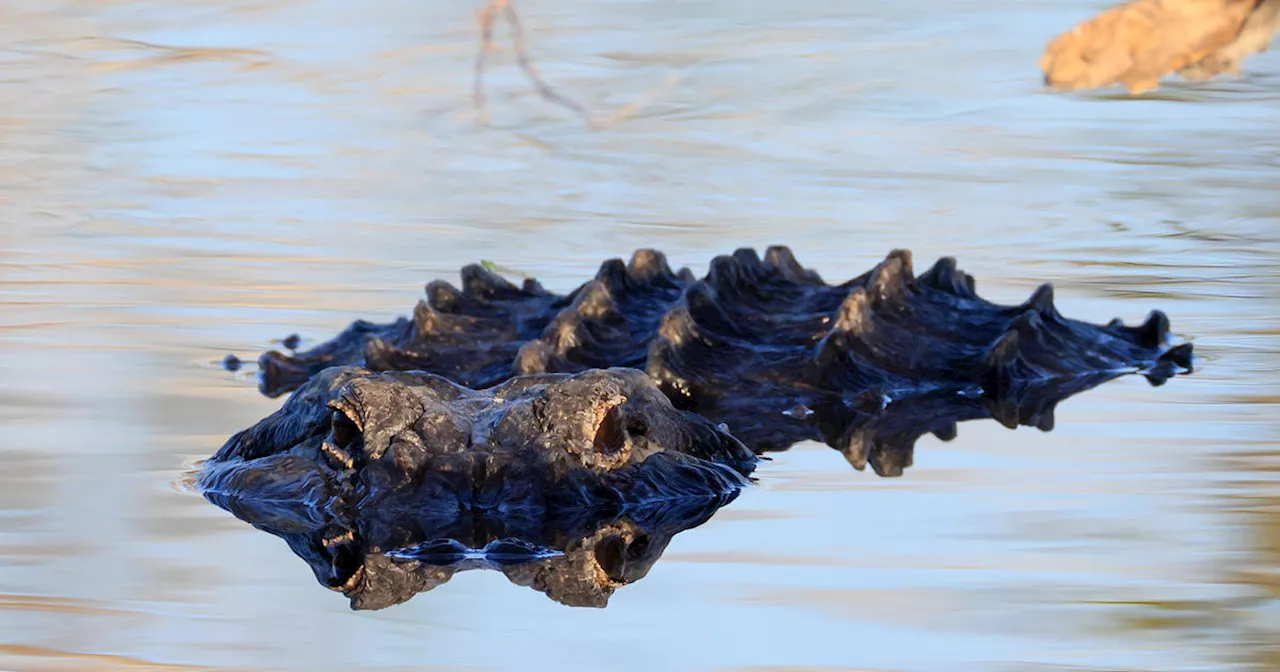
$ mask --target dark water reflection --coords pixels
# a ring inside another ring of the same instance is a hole
[[[1098,9],[1096,2],[795,3],[530,1],[520,6],[545,75],[594,109],[611,110],[676,75],[680,81],[629,120],[595,133],[532,94],[505,52],[493,55],[491,129],[476,128],[469,99],[475,38],[472,8],[454,3],[21,1],[0,4],[0,421],[6,429],[0,483],[0,669],[416,669],[431,668],[1034,670],[1038,669],[1267,670],[1280,666],[1276,592],[1280,371],[1280,214],[1274,190],[1280,168],[1280,61],[1273,52],[1252,60],[1246,78],[1139,98],[1041,93],[1034,64],[1046,39]],[[482,258],[529,274],[562,292],[593,272],[601,259],[655,246],[696,271],[716,252],[786,242],[806,264],[833,278],[868,268],[894,247],[909,247],[921,258],[955,255],[989,299],[1013,303],[1051,279],[1063,313],[1100,322],[1165,309],[1177,334],[1194,339],[1203,370],[1155,390],[1133,376],[1061,403],[1052,434],[971,422],[952,443],[923,437],[904,479],[853,473],[839,454],[810,443],[773,456],[757,489],[671,542],[643,580],[613,594],[608,609],[569,609],[489,572],[464,572],[428,595],[385,611],[351,613],[279,542],[171,485],[190,463],[278,406],[257,394],[252,378],[225,374],[212,365],[226,352],[262,351],[287,323],[312,340],[332,334],[356,316],[386,320],[419,294],[416,284]]]
[[[535,589],[558,603],[575,607],[606,607],[615,590],[644,578],[675,535],[702,524],[737,496],[737,492],[722,497],[658,502],[613,513],[589,510],[551,515],[535,512],[462,514],[442,513],[438,502],[417,500],[415,510],[379,510],[306,506],[300,503],[266,502],[208,492],[205,497],[257,528],[281,538],[298,557],[307,562],[320,584],[345,595],[354,610],[375,610],[394,606],[448,582],[458,572],[480,569],[499,570],[514,584]]]

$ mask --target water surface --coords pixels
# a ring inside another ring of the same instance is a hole
[[[0,416],[0,668],[17,670],[214,669],[222,670],[581,669],[638,670],[1280,670],[1280,425],[1275,418],[1280,392],[1280,56],[1252,58],[1245,78],[1195,86],[1178,83],[1145,98],[1043,92],[1035,65],[1044,42],[1107,4],[1093,1],[790,3],[519,0],[531,47],[547,79],[603,117],[641,97],[649,103],[598,131],[537,97],[514,65],[504,27],[489,66],[490,127],[477,127],[469,92],[477,39],[473,5],[443,2],[16,0],[0,5]],[[278,541],[173,485],[190,464],[280,405],[257,394],[251,371],[232,375],[213,366],[227,351],[253,355],[295,330],[314,343],[359,317],[381,321],[409,311],[425,283],[482,258],[527,273],[564,292],[591,275],[601,260],[650,245],[701,274],[713,254],[783,242],[830,280],[858,275],[895,247],[911,247],[920,266],[953,254],[989,299],[1014,304],[1051,279],[1064,315],[1100,321],[1166,310],[1177,334],[1195,340],[1201,370],[1156,389],[1133,376],[1062,403],[1052,433],[968,422],[954,441],[920,440],[912,468],[895,480],[853,470],[827,446],[799,444],[759,470],[760,483],[703,526],[680,534],[644,580],[618,590],[605,610],[566,608],[493,572],[467,572],[397,608],[354,613]]]

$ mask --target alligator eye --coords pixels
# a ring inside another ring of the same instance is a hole
[[[649,549],[651,542],[651,538],[646,534],[641,534],[636,536],[626,551],[626,557],[628,561],[634,561],[639,559]]]
[[[594,554],[597,562],[608,578],[616,582],[623,582],[626,563],[626,541],[621,537],[616,535],[607,537],[596,544]]]
[[[629,418],[625,426],[625,430],[628,435],[632,437],[643,437],[647,435],[648,429],[647,423],[642,418]]]

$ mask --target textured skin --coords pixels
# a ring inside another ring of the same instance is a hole
[[[841,284],[828,285],[814,271],[803,268],[786,247],[770,247],[762,258],[750,248],[712,259],[708,274],[698,281],[686,270],[673,274],[660,252],[640,250],[629,264],[606,260],[596,278],[563,298],[548,293],[531,280],[521,289],[476,266],[465,268],[462,291],[434,282],[412,319],[381,326],[358,323],[337,338],[293,357],[270,351],[261,358],[263,391],[277,395],[335,360],[379,369],[420,368],[469,384],[490,385],[514,375],[580,371],[597,366],[643,367],[675,405],[723,423],[755,451],[781,450],[799,440],[820,439],[848,453],[847,427],[878,423],[886,396],[898,407],[911,398],[969,393],[962,418],[1034,416],[1058,400],[1126,371],[1143,370],[1156,383],[1191,364],[1191,345],[1168,346],[1168,319],[1156,310],[1141,327],[1088,324],[1062,317],[1053,304],[1052,288],[1045,284],[1024,304],[1000,307],[977,296],[973,280],[946,257],[917,279],[908,251],[895,251],[873,270]]]
[[[1265,49],[1280,25],[1280,0],[1137,0],[1111,9],[1057,37],[1048,45],[1040,63],[1047,85],[1060,90],[1096,89],[1121,83],[1133,94],[1155,89],[1164,75],[1179,72],[1190,79],[1205,79],[1223,72],[1237,72],[1246,56]]]
[[[230,438],[206,465],[199,484],[206,490],[278,500],[301,500],[320,504],[335,499],[374,507],[421,499],[453,501],[458,509],[618,508],[657,496],[703,497],[722,494],[740,487],[756,465],[756,456],[727,432],[696,414],[676,410],[643,373],[633,369],[592,370],[578,375],[558,374],[520,377],[481,392],[461,387],[441,377],[423,372],[373,372],[355,367],[331,367],[314,376],[274,414]],[[298,458],[289,469],[281,469],[282,455]]]
[[[383,326],[359,320],[335,338],[293,357],[272,350],[259,358],[262,393],[274,397],[294,389],[315,373],[334,365],[360,365],[375,370],[425,370],[470,387],[489,387],[516,375],[547,372],[574,372],[613,366],[643,366],[647,346],[664,312],[693,278],[687,271],[673,275],[662,253],[641,249],[627,266],[617,259],[604,262],[595,278],[564,297],[547,292],[533,279],[518,287],[479,265],[463,267],[461,290],[439,280],[427,285],[426,300],[418,302],[411,319],[403,318]]]
[[[954,421],[990,417],[1049,427],[1054,403],[1123,373],[1141,369],[1156,384],[1192,364],[1190,344],[1168,348],[1168,319],[1155,311],[1142,326],[1094,325],[1064,318],[1054,306],[1052,287],[1044,284],[1023,304],[1002,307],[979,298],[972,280],[947,257],[916,278],[909,253],[898,250],[870,272],[837,286],[828,285],[793,262],[789,254],[774,249],[763,261],[745,250],[713,261],[708,278],[690,286],[679,304],[669,311],[650,349],[646,370],[676,405],[727,424],[733,433],[756,451],[782,450],[799,440],[820,438],[845,453],[856,467],[864,464],[870,446],[859,448],[849,442],[896,425],[948,420],[941,434],[954,434]]]

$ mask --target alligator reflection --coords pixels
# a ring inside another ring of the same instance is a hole
[[[319,582],[349,597],[353,610],[379,609],[398,604],[449,581],[457,572],[478,569],[500,570],[514,584],[530,587],[565,605],[605,607],[615,589],[645,577],[676,534],[699,526],[739,495],[736,488],[718,494],[643,500],[614,507],[477,509],[460,512],[452,494],[417,489],[364,507],[344,497],[245,497],[251,488],[204,492],[209,500],[257,528],[282,538],[312,569]],[[912,464],[915,442],[928,432],[947,442],[956,436],[959,421],[993,419],[1010,428],[1025,425],[1052,431],[1056,403],[1123,374],[1098,374],[1028,386],[994,397],[977,393],[950,393],[909,397],[886,404],[878,392],[847,401],[824,399],[773,412],[727,407],[714,409],[735,422],[743,442],[761,452],[781,451],[805,440],[819,440],[840,451],[856,470],[869,466],[881,477],[897,477]],[[300,456],[284,454],[277,465],[263,465],[262,473],[318,473],[314,465],[294,465]],[[1148,373],[1152,385],[1162,384],[1169,375]]]
[[[312,569],[319,582],[347,596],[354,610],[373,610],[395,605],[449,581],[458,572],[475,569],[490,569],[502,572],[512,583],[533,588],[568,606],[605,607],[616,588],[643,579],[676,534],[701,525],[737,496],[737,491],[720,496],[645,503],[612,514],[598,510],[561,511],[551,514],[502,515],[494,512],[464,518],[436,513],[444,508],[425,501],[411,509],[358,509],[354,507],[316,507],[293,501],[262,501],[206,492],[206,498],[257,528],[282,538]]]
[[[946,442],[955,439],[959,422],[992,419],[1011,429],[1026,425],[1047,432],[1053,430],[1055,408],[1059,402],[1128,373],[1114,372],[1036,382],[992,395],[974,389],[948,390],[890,400],[878,389],[852,399],[821,397],[784,409],[780,408],[767,412],[758,407],[721,406],[702,410],[709,419],[728,423],[742,442],[758,453],[782,452],[803,441],[819,441],[840,452],[857,471],[869,466],[880,477],[899,477],[912,463],[917,439],[929,433]],[[1143,374],[1152,386],[1160,386],[1174,375],[1186,375],[1164,368]]]

